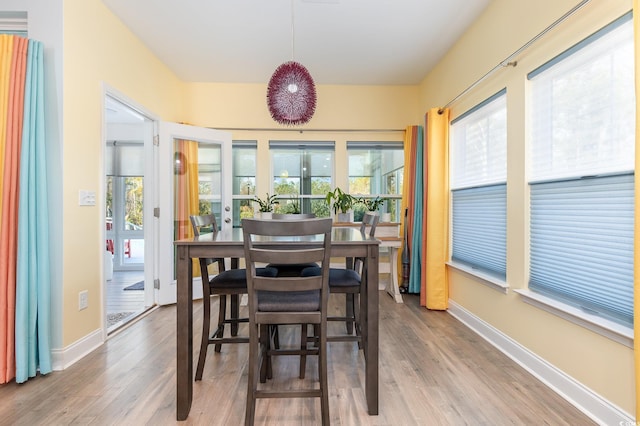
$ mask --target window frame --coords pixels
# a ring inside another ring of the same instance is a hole
[[[299,141],[269,140],[270,160],[270,193],[276,194],[279,202],[273,210],[277,213],[291,213],[297,203],[300,213],[313,213],[320,217],[330,217],[330,211],[329,207],[325,202],[326,193],[334,187],[335,177],[335,141]],[[277,179],[289,179],[289,173],[285,176],[275,176],[277,163],[275,156],[278,152],[292,154],[297,153],[299,161],[291,170],[297,169],[295,176],[299,182],[297,186],[298,193],[281,194],[276,190]],[[331,156],[329,160],[329,174],[308,176],[308,185],[309,191],[305,191],[305,174],[307,170],[305,160],[312,161],[309,156],[327,154],[328,152]],[[315,178],[328,179],[326,192],[313,194],[312,184]]]
[[[348,186],[347,191],[352,196],[369,200],[373,200],[379,197],[383,199],[387,199],[378,210],[380,214],[389,213],[391,222],[400,222],[402,216],[401,211],[402,194],[404,173],[404,142],[400,141],[388,141],[384,142],[368,141],[347,141],[347,162],[348,166],[347,175]],[[351,155],[354,153],[358,154],[367,153],[364,155],[377,157],[379,165],[382,163],[382,156],[385,151],[397,151],[402,161],[402,166],[392,167],[384,174],[381,167],[376,168],[371,176],[364,175],[360,176],[352,175],[351,166]],[[357,193],[353,191],[352,182],[353,177],[361,177],[378,180],[373,184],[369,184],[370,189],[368,193]],[[366,208],[359,204],[354,210],[354,221],[360,221],[365,212]],[[391,184],[395,189],[395,193],[385,192],[381,191],[382,187],[388,189]],[[380,190],[375,191],[376,187]]]

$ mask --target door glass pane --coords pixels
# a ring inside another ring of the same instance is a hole
[[[144,262],[144,250],[143,213],[144,199],[143,195],[144,187],[144,176],[136,176],[126,177],[118,175],[106,176],[106,203],[105,207],[106,227],[106,249],[114,255],[113,260],[114,270],[132,269],[141,269]],[[138,242],[136,248],[138,252],[137,256],[132,256],[129,243],[135,238]]]
[[[207,144],[195,141],[176,139],[174,143],[174,186],[175,190],[174,207],[174,219],[175,223],[174,234],[175,239],[191,238],[193,234],[189,218],[190,215],[215,214],[218,227],[222,226],[221,215],[222,211],[221,198],[222,186],[221,163],[221,145]]]

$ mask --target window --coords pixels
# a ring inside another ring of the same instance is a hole
[[[233,227],[240,227],[241,219],[254,217],[254,207],[252,201],[255,195],[256,177],[257,141],[233,141],[232,149],[233,165],[233,180],[232,184],[233,188]]]
[[[529,74],[532,95],[529,180],[531,195],[530,228],[530,290],[630,327],[633,323],[634,157],[635,123],[633,28],[630,13],[609,25]]]
[[[271,153],[273,170],[273,193],[277,194],[279,202],[274,211],[278,213],[313,213],[318,217],[330,217],[329,207],[325,201],[326,194],[332,189],[333,181],[334,142],[318,142],[270,141],[269,145]]]
[[[506,163],[507,133],[506,90],[502,90],[451,122],[451,167],[450,171],[452,199],[452,260],[502,279],[506,279]]]
[[[390,213],[390,221],[397,222],[402,218],[399,212],[401,204],[404,163],[404,151],[403,142],[347,142],[349,181],[348,192],[354,196],[372,199],[379,197],[388,199],[380,209],[380,213]],[[356,205],[354,209],[354,221],[361,221],[366,209],[364,205]]]

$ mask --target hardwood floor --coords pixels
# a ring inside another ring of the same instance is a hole
[[[144,295],[144,290],[124,290],[124,288],[143,280],[144,280],[144,270],[138,271],[118,271],[114,272],[111,280],[106,281],[106,301],[107,329],[109,333],[113,333],[119,328],[133,320],[139,315],[145,312],[148,307],[145,306]]]
[[[355,343],[329,343],[329,378],[331,422],[335,425],[587,425],[595,423],[446,312],[429,311],[418,306],[418,296],[404,295],[405,304],[395,304],[386,293],[380,292],[380,415],[367,415],[364,392],[364,360]],[[66,370],[35,378],[22,385],[11,383],[0,386],[0,423],[4,425],[237,425],[243,423],[246,392],[246,365],[248,350],[247,344],[225,345],[219,354],[209,349],[203,380],[194,384],[194,397],[190,415],[186,422],[175,422],[175,306],[159,308],[113,335],[105,344]],[[258,400],[256,425],[316,425],[320,417],[318,400]],[[267,386],[300,386],[297,376],[298,359],[294,357],[278,357],[274,363],[274,378]],[[201,302],[194,304],[194,364],[197,360],[200,332]],[[307,360],[307,382],[317,379],[315,356]],[[296,342],[297,330],[285,329],[281,331],[281,342]],[[344,306],[343,300],[332,298],[330,309],[336,310]],[[331,326],[344,327],[337,322]]]

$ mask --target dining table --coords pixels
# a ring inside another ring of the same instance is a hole
[[[242,229],[228,227],[217,232],[175,241],[176,254],[177,320],[177,376],[176,389],[177,397],[176,416],[178,421],[186,420],[190,412],[193,396],[194,373],[193,368],[193,263],[191,259],[200,258],[244,258],[244,253]],[[332,228],[331,257],[363,257],[367,273],[363,275],[360,303],[360,318],[362,329],[362,345],[365,362],[365,389],[367,408],[369,415],[377,415],[379,407],[379,353],[379,340],[378,331],[379,319],[378,266],[380,240],[363,233],[358,229],[345,227]],[[264,239],[256,243],[267,247],[285,244],[302,249],[316,246],[320,240],[312,237],[275,237]]]

